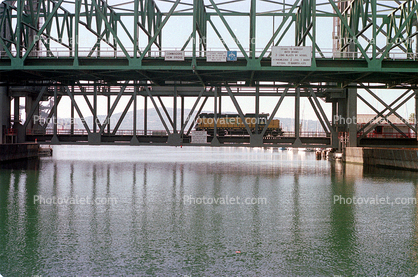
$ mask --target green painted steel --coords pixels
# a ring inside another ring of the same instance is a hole
[[[163,85],[175,81],[187,85],[221,85],[238,83],[250,86],[257,84],[263,86],[263,82],[287,82],[296,85],[314,83],[332,83],[340,87],[353,83],[371,82],[384,84],[388,87],[404,87],[418,84],[418,62],[417,23],[418,7],[417,0],[401,1],[354,0],[350,1],[318,0],[271,1],[237,0],[222,2],[211,0],[172,1],[140,0],[123,2],[98,0],[5,0],[0,5],[0,82],[15,84],[24,82],[55,81],[70,85],[80,80],[91,80],[109,82],[118,82],[126,80],[146,81],[151,85]],[[271,66],[271,51],[273,46],[310,46],[312,50],[312,64],[307,67],[285,66]],[[207,62],[207,55],[211,50],[238,51],[237,62]],[[185,60],[171,61],[165,60],[166,51],[185,51]]]

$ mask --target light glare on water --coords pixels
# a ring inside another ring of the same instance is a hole
[[[0,275],[10,276],[257,276],[414,276],[418,273],[417,256],[417,203],[391,204],[397,199],[415,199],[418,173],[387,170],[316,160],[313,153],[285,151],[257,148],[235,148],[94,146],[54,146],[54,157],[43,159],[31,169],[4,169],[0,171]],[[351,204],[335,203],[335,196],[346,200],[361,199],[363,203]],[[372,198],[389,198],[389,203],[369,204]]]

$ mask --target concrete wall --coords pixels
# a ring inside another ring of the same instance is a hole
[[[362,164],[364,163],[363,156],[363,148],[361,147],[347,147],[345,150],[344,156],[345,162],[350,163],[355,163]]]
[[[4,86],[0,86],[0,144],[3,143],[4,135],[4,129],[10,128],[10,99],[7,94],[7,87]]]
[[[38,157],[39,148],[39,144],[0,144],[0,162],[3,162],[13,160],[24,159]]]
[[[348,163],[361,163],[367,165],[371,165],[383,167],[395,168],[411,170],[418,170],[418,149],[396,149],[372,148],[348,147],[345,151],[345,161]]]

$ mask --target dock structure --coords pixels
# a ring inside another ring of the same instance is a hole
[[[0,144],[0,163],[3,162],[7,162],[26,159],[37,158],[38,158],[39,154],[39,146],[38,144],[30,143],[25,143],[21,144]]]

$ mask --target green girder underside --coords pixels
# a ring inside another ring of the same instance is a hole
[[[112,82],[131,80],[147,82],[151,85],[163,85],[174,82],[195,85],[243,84],[248,85],[276,82],[292,83],[297,86],[303,84],[333,84],[343,86],[353,83],[381,83],[390,87],[399,86],[414,86],[418,85],[417,0],[401,1],[356,0],[350,1],[316,0],[274,1],[259,1],[253,0],[216,3],[212,0],[169,1],[147,0],[113,4],[103,0],[80,0],[76,1],[50,0],[5,0],[0,5],[0,82],[16,84],[44,81],[56,81],[68,84],[81,80]],[[272,46],[310,46],[312,50],[312,64],[306,67],[288,67],[272,66],[270,55]],[[235,50],[239,54],[236,62],[206,62],[206,53],[215,45],[221,45],[224,51]],[[162,38],[170,23],[179,25],[178,39],[169,43]],[[171,50],[182,50],[187,52],[184,61],[164,61],[164,53]],[[262,24],[272,31],[267,38]],[[332,35],[330,43],[323,43],[324,37]],[[324,30],[323,22],[333,22],[333,28],[328,24]],[[93,38],[91,43],[85,43],[86,38]],[[242,28],[236,30],[237,21]]]

